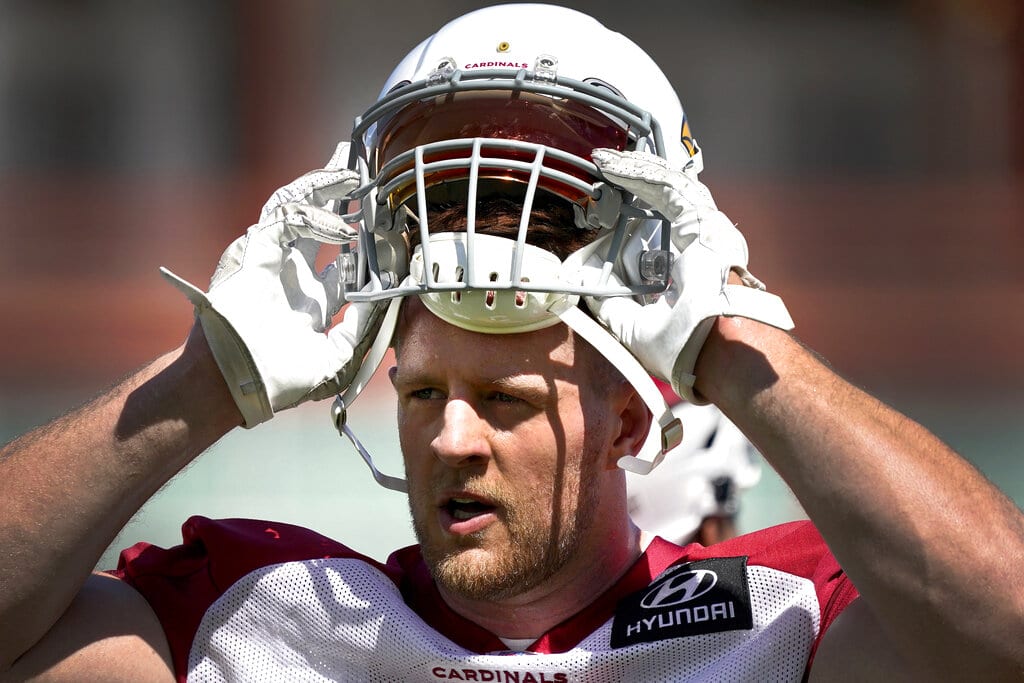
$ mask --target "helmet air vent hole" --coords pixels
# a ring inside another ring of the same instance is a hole
[[[510,51],[510,44],[506,41],[500,41],[497,46],[497,52],[502,53]]]
[[[521,290],[516,290],[514,298],[514,304],[516,308],[524,308],[526,304],[526,293]],[[520,282],[528,282],[530,281],[528,277],[522,277]]]
[[[455,267],[455,282],[464,282],[464,268],[460,265]],[[462,293],[459,289],[451,293],[451,301],[455,304],[461,303]]]
[[[487,290],[485,293],[485,306],[489,308],[493,309],[495,305],[496,295],[496,290]],[[498,273],[492,271],[489,275],[489,281],[494,282],[498,280]]]
[[[598,78],[588,78],[583,81],[590,85],[607,90],[618,97],[623,97],[623,94],[616,88],[610,84]]]
[[[387,94],[393,93],[401,88],[407,86],[412,82],[406,78],[406,80],[402,80],[398,82],[389,89]]]

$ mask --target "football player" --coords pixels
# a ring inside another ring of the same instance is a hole
[[[675,681],[679,680],[1008,679],[1024,672],[1024,594],[1018,587],[1024,552],[1024,515],[974,469],[926,430],[842,380],[791,336],[789,311],[748,269],[747,243],[698,180],[702,158],[674,91],[656,64],[636,44],[577,11],[547,5],[501,5],[466,14],[441,28],[404,58],[331,163],[277,192],[249,231],[228,248],[206,290],[165,274],[195,305],[196,319],[186,342],[82,409],[15,441],[0,454],[0,669],[8,679],[74,680]],[[380,484],[407,491],[418,542],[379,563],[310,530],[264,520],[189,519],[181,546],[165,549],[142,543],[124,552],[116,572],[89,575],[98,557],[135,511],[167,481],[233,427],[255,427],[294,405],[335,395],[335,424],[359,445],[345,412],[391,345],[405,477],[380,472],[360,448]],[[630,520],[625,473],[648,474],[681,443],[685,427],[666,404],[651,375],[694,404],[712,403],[738,427],[788,483],[813,520],[781,525],[705,547],[646,535]],[[333,267],[319,271],[315,260],[324,243],[339,247]]]

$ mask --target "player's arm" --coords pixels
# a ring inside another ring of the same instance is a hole
[[[184,346],[162,357],[84,407],[14,441],[0,452],[0,545],[4,549],[0,556],[0,671],[4,671],[40,641],[72,603],[104,550],[140,506],[178,471],[242,419],[198,326]],[[100,620],[79,619],[85,628],[92,622],[100,637],[106,625]],[[78,612],[85,612],[98,601],[89,600]]]
[[[149,605],[139,593],[119,579],[101,574],[95,574],[89,577],[68,608],[37,644],[15,662],[8,671],[0,673],[0,682],[31,681],[41,683],[77,682],[84,680],[102,681],[106,683],[171,682],[175,680],[169,647],[161,625]]]
[[[896,662],[905,662],[907,673],[931,675],[933,679],[994,680],[1024,675],[1024,592],[1019,588],[1024,561],[1024,514],[972,466],[923,427],[844,381],[782,330],[741,318],[718,318],[698,359],[695,390],[718,405],[746,434],[791,487],[862,596],[825,636],[813,674],[826,680],[848,677],[861,680],[874,666],[890,672]]]
[[[842,380],[785,332],[793,326],[784,306],[747,269],[746,241],[692,172],[645,153],[595,149],[593,160],[606,178],[648,204],[668,220],[675,257],[668,292],[655,302],[643,305],[624,297],[586,300],[598,319],[657,376],[672,383],[674,391],[695,402],[711,400],[742,430],[793,489],[861,594],[825,637],[815,668],[816,676],[869,675],[869,671],[831,670],[841,654],[856,666],[877,666],[885,672],[904,662],[909,675],[974,680],[1024,675],[1024,591],[1020,590],[1024,552],[1024,515],[999,491],[929,431]]]
[[[305,175],[273,194],[258,222],[224,251],[207,293],[166,271],[165,276],[194,303],[197,321],[187,342],[83,408],[13,442],[0,453],[0,632],[0,672],[8,670],[16,660],[35,656],[30,650],[67,611],[104,549],[141,505],[176,473],[229,430],[240,424],[252,427],[301,402],[334,395],[348,386],[375,335],[384,309],[372,304],[350,304],[339,324],[330,326],[343,301],[344,284],[336,267],[317,272],[316,257],[321,243],[348,244],[357,238],[352,228],[326,205],[344,199],[359,182],[359,174],[337,166],[349,154],[342,144],[327,167]],[[96,638],[102,638],[102,625],[97,621]]]

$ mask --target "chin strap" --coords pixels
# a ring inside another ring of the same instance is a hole
[[[577,306],[571,306],[558,313],[559,318],[609,360],[634,387],[657,421],[658,431],[652,428],[639,455],[624,455],[616,462],[620,468],[641,475],[649,474],[662,460],[666,454],[681,443],[683,434],[682,422],[673,413],[649,373],[629,351],[598,323]]]
[[[371,471],[376,482],[385,488],[403,493],[407,493],[407,485],[405,479],[384,474],[377,469],[371,455],[347,425],[347,406],[351,405],[366,386],[381,364],[391,344],[402,300],[401,296],[390,300],[376,338],[367,355],[351,383],[344,393],[336,396],[331,409],[332,420],[340,435],[348,438]]]
[[[348,438],[371,471],[373,477],[378,484],[385,488],[402,493],[408,493],[407,483],[405,479],[384,474],[375,466],[372,456],[362,444],[345,422],[346,418],[344,406],[339,395],[332,406],[332,415],[336,427],[340,434]]]
[[[383,361],[391,344],[396,326],[402,298],[397,297],[390,300],[379,329],[377,336],[354,377],[345,391],[336,397],[335,406],[340,403],[343,412],[345,406],[351,405],[367,385]]]

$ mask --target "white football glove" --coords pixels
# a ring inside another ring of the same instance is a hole
[[[599,149],[593,151],[593,160],[604,177],[611,183],[626,190],[670,221],[674,258],[669,289],[655,302],[644,306],[629,297],[586,298],[587,303],[597,317],[640,361],[648,371],[671,384],[674,390],[690,402],[703,404],[708,402],[693,391],[695,363],[715,318],[722,315],[747,317],[784,329],[792,329],[793,321],[780,298],[765,291],[764,285],[747,270],[748,254],[745,239],[726,216],[718,210],[707,188],[691,173],[672,167],[666,160],[648,153]],[[739,275],[744,285],[727,284],[731,270]]]
[[[261,212],[260,221],[227,248],[218,263],[207,294],[162,267],[163,276],[185,294],[192,303],[218,365],[248,428],[270,419],[274,413],[311,399],[322,399],[342,391],[352,379],[378,327],[385,307],[369,304],[350,304],[340,324],[327,331],[332,319],[344,302],[344,283],[333,264],[318,274],[314,262],[321,243],[350,244],[357,240],[357,231],[324,206],[331,200],[342,200],[360,183],[357,172],[343,168],[349,145],[342,143],[326,168],[308,173],[274,193]]]

